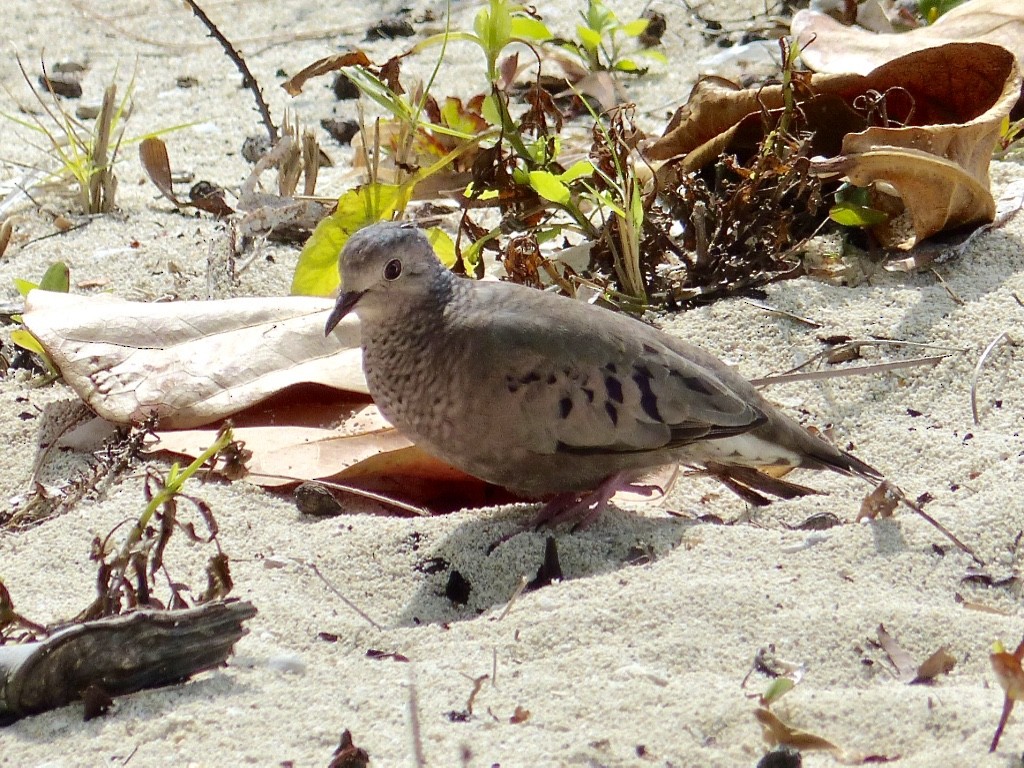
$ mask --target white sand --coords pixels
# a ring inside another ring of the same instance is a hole
[[[899,766],[1009,766],[1024,749],[1024,721],[1012,718],[995,757],[987,752],[1003,699],[987,659],[993,639],[1015,645],[1022,631],[1016,592],[961,583],[972,562],[920,519],[904,512],[888,522],[854,524],[865,486],[835,476],[801,475],[831,495],[774,505],[738,525],[717,526],[669,516],[658,505],[606,514],[586,533],[556,535],[566,581],[523,596],[499,619],[522,576],[533,578],[542,558],[545,534],[521,534],[487,555],[486,545],[522,524],[524,509],[475,511],[417,520],[355,515],[317,522],[301,518],[290,501],[242,483],[192,486],[216,513],[239,595],[260,609],[229,666],[183,685],[121,698],[110,716],[84,723],[78,704],[0,729],[0,766],[100,766],[325,765],[346,727],[378,766],[415,765],[409,713],[414,684],[424,755],[431,766],[753,766],[765,749],[749,697],[769,684],[759,673],[741,688],[756,650],[773,642],[780,657],[806,665],[804,680],[773,709],[790,724],[821,734],[853,754],[900,756]],[[927,508],[987,560],[996,578],[1018,572],[1016,540],[1024,525],[1020,430],[1024,413],[1024,366],[1018,349],[1005,343],[990,358],[978,385],[982,425],[971,423],[970,378],[982,348],[1003,329],[1020,341],[1024,291],[1024,216],[1010,226],[978,240],[965,257],[937,269],[963,304],[955,303],[933,275],[876,274],[855,289],[804,278],[770,287],[769,303],[826,323],[818,332],[733,299],[668,321],[671,331],[703,344],[753,376],[783,370],[819,351],[818,335],[884,336],[963,348],[937,367],[772,388],[769,395],[811,424],[835,423],[836,437],[915,495],[927,491],[936,498]],[[4,7],[4,34],[34,74],[41,48],[49,61],[88,60],[87,99],[97,100],[115,67],[125,83],[139,57],[130,136],[195,120],[199,125],[166,135],[174,167],[232,187],[249,172],[239,153],[242,138],[262,131],[237,72],[182,5],[168,0],[50,4],[13,0]],[[226,237],[221,224],[174,214],[143,177],[133,147],[125,147],[117,212],[68,234],[23,244],[54,231],[50,214],[71,211],[70,201],[47,193],[15,217],[18,239],[0,262],[0,293],[14,299],[11,277],[35,279],[56,258],[70,263],[73,282],[108,277],[111,292],[131,298],[284,294],[297,250],[270,245],[234,286],[207,280],[207,260],[224,256]],[[289,102],[276,77],[359,40],[369,23],[399,4],[206,2],[206,10],[243,50],[279,121],[287,105],[312,125],[331,113],[354,117],[354,103],[335,104],[326,77]],[[93,595],[90,540],[140,512],[144,502],[139,471],[107,494],[29,532],[0,534],[0,574],[21,612],[42,622],[74,615]],[[36,390],[17,374],[0,380],[0,499],[23,493],[30,476],[40,409],[73,397],[62,385]],[[652,130],[688,91],[701,42],[677,4],[658,3],[669,16],[670,74],[655,74],[632,86]],[[933,686],[909,686],[893,680],[880,653],[867,645],[880,622],[920,661],[942,645],[957,659],[956,669]],[[709,482],[680,482],[667,509],[734,520],[746,514],[742,502]],[[453,45],[438,92],[469,96],[482,85],[475,49]],[[473,584],[468,606],[455,607],[443,596],[446,574],[424,575],[416,565],[443,556]],[[32,133],[4,124],[0,149],[5,179],[15,176],[11,161],[33,162]],[[342,192],[348,151],[323,140],[340,167],[325,174],[319,192]],[[847,523],[821,533],[787,529],[818,511],[832,511]],[[303,564],[310,562],[384,628],[375,629],[346,606]],[[482,684],[469,722],[451,722],[446,713],[464,709],[475,678],[496,671],[496,680]],[[28,102],[11,54],[0,59],[0,83]],[[365,45],[378,61],[406,47],[406,40]],[[1022,175],[1020,165],[995,164],[997,188]],[[350,34],[288,44],[289,38],[334,27]],[[555,29],[570,31],[571,14],[541,6]],[[367,659],[368,648],[404,654],[411,664]],[[741,17],[739,2],[724,2],[708,16]],[[966,609],[954,599],[958,593],[1005,615]],[[836,765],[828,754],[805,753],[805,766]],[[653,563],[628,566],[635,549],[651,550]],[[454,4],[461,25],[473,18],[470,3]],[[200,79],[195,89],[174,86],[183,74]],[[525,723],[509,723],[517,707],[530,711]],[[14,112],[13,98],[3,94],[0,110]],[[200,588],[199,569],[181,577]]]

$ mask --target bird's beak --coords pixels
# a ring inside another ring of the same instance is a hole
[[[336,303],[327,320],[325,327],[325,336],[331,335],[331,333],[341,321],[355,306],[363,295],[364,291],[358,291],[346,292],[342,291],[339,295]]]

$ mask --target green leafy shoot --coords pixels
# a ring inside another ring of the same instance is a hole
[[[885,223],[890,218],[887,214],[870,206],[869,190],[848,185],[843,185],[835,194],[836,203],[829,211],[829,217],[841,226],[861,228],[866,228],[875,226]]]
[[[560,44],[562,48],[576,56],[591,71],[617,71],[641,75],[647,71],[637,61],[638,57],[661,63],[667,63],[667,57],[660,51],[648,48],[638,48],[629,56],[624,55],[622,44],[625,39],[636,39],[646,31],[650,20],[642,18],[623,23],[614,12],[601,0],[588,0],[587,10],[579,12],[583,23],[576,26],[577,41],[565,41]]]
[[[959,5],[965,0],[918,0],[918,11],[929,25],[934,24],[938,18]]]
[[[48,146],[40,150],[55,160],[59,167],[50,177],[70,179],[77,187],[79,200],[83,211],[92,214],[110,212],[114,206],[117,181],[113,171],[122,143],[129,144],[188,126],[180,125],[128,139],[123,136],[130,110],[131,97],[134,90],[135,78],[134,73],[125,89],[125,94],[118,100],[116,83],[112,82],[105,90],[100,112],[91,129],[70,113],[54,94],[48,101],[36,90],[19,57],[17,63],[37,102],[51,121],[52,126],[35,117],[30,121],[5,113],[4,117],[15,123],[45,136]]]
[[[26,297],[30,291],[37,289],[55,292],[68,293],[70,289],[70,276],[69,269],[66,263],[58,261],[51,265],[46,271],[38,284],[19,278],[14,279],[14,285],[22,297]],[[11,331],[11,341],[17,346],[35,355],[40,360],[47,371],[44,384],[59,378],[59,371],[38,339],[30,331],[22,327]],[[22,321],[21,315],[13,315],[12,319],[18,322]]]

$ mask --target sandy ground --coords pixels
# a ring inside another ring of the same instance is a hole
[[[801,476],[830,494],[751,511],[730,494],[704,481],[682,481],[668,501],[631,511],[613,509],[583,534],[556,533],[565,581],[521,597],[502,615],[521,578],[536,575],[546,534],[520,534],[487,555],[488,544],[521,526],[526,509],[481,510],[417,520],[355,515],[314,522],[301,518],[290,499],[240,482],[192,487],[215,510],[239,595],[260,609],[228,667],[171,688],[124,697],[109,716],[84,723],[78,704],[0,729],[0,766],[326,765],[343,729],[349,729],[377,766],[416,765],[410,711],[417,711],[425,763],[434,766],[754,766],[765,750],[751,697],[769,684],[758,672],[742,687],[756,651],[773,643],[778,656],[805,666],[804,678],[774,709],[787,722],[832,740],[850,755],[886,755],[902,766],[1012,766],[1024,749],[1024,721],[1011,719],[998,754],[987,754],[1003,699],[987,657],[994,639],[1014,646],[1023,631],[1017,590],[964,582],[972,561],[918,517],[904,513],[874,524],[853,523],[866,487],[836,476]],[[769,287],[768,303],[825,324],[817,331],[735,299],[667,320],[666,327],[735,363],[750,377],[787,369],[821,350],[817,337],[836,333],[904,339],[962,349],[933,368],[773,387],[769,395],[810,424],[833,424],[837,438],[909,491],[934,495],[927,509],[977,550],[996,579],[1016,574],[1024,510],[1020,430],[1024,416],[1024,365],[1018,347],[1003,343],[991,356],[979,381],[980,426],[971,422],[971,375],[984,346],[1004,329],[1019,342],[1024,291],[1024,216],[1008,227],[979,239],[961,259],[937,267],[949,290],[931,273],[909,276],[878,271],[856,288],[802,279]],[[262,130],[237,73],[184,7],[169,0],[50,4],[12,0],[5,5],[0,110],[29,102],[12,54],[17,49],[33,74],[42,49],[47,61],[86,61],[85,100],[96,101],[115,69],[124,83],[135,72],[135,108],[127,135],[194,122],[166,136],[174,167],[232,188],[248,175],[240,142]],[[74,216],[68,198],[45,193],[16,213],[17,240],[0,262],[0,298],[15,299],[11,278],[37,279],[52,260],[68,261],[74,282],[108,279],[107,286],[74,290],[142,299],[285,294],[298,251],[269,244],[234,285],[214,276],[227,246],[223,225],[174,213],[155,193],[130,146],[124,150],[117,212],[54,238],[54,215]],[[286,105],[315,126],[323,116],[355,117],[354,104],[335,102],[325,78],[291,101],[276,84],[308,62],[359,41],[368,25],[400,5],[256,1],[206,3],[206,10],[243,49],[279,120]],[[96,500],[24,533],[0,533],[0,575],[22,612],[42,622],[71,616],[93,597],[90,541],[138,514],[144,504],[141,467]],[[61,385],[32,389],[22,373],[0,378],[0,500],[25,493],[42,410],[75,397]],[[673,64],[630,86],[647,128],[656,129],[688,91],[703,44],[678,4],[657,3],[669,18],[668,51]],[[880,622],[920,661],[943,645],[958,663],[932,687],[898,682],[871,641]],[[0,181],[20,175],[16,163],[38,163],[40,137],[7,123],[0,134]],[[476,50],[454,45],[442,73],[441,92],[471,95],[481,84]],[[467,605],[457,607],[443,595],[448,572],[423,573],[430,558],[442,558],[473,584]],[[324,174],[318,191],[338,194],[347,187],[348,150],[322,138],[339,167]],[[825,531],[791,530],[812,513],[828,511],[846,523]],[[347,607],[309,570],[310,562],[374,620],[378,629]],[[997,189],[1022,175],[1020,165],[994,164]],[[553,27],[569,32],[572,13],[541,6]],[[383,41],[364,45],[380,61],[407,43]],[[724,0],[706,15],[742,18],[740,2]],[[471,718],[453,721],[484,674]],[[403,654],[411,663],[368,659],[368,648]],[[805,766],[836,765],[829,754],[805,753]],[[462,26],[473,18],[470,3],[452,3]],[[715,515],[735,525],[699,523],[699,515]],[[197,87],[177,88],[181,76],[197,77]],[[530,713],[523,723],[510,722],[518,707]],[[970,610],[959,598],[996,610]]]

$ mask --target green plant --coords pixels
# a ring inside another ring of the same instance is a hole
[[[587,10],[579,12],[583,23],[576,26],[577,41],[561,41],[560,46],[577,57],[591,71],[607,70],[641,74],[647,70],[637,62],[637,56],[662,63],[667,63],[667,58],[661,51],[639,47],[629,56],[623,54],[622,43],[624,39],[637,39],[647,30],[650,20],[644,17],[624,23],[602,0],[588,0]]]
[[[100,110],[91,128],[68,111],[58,97],[51,93],[49,100],[37,91],[19,57],[18,66],[36,101],[50,120],[50,125],[33,116],[31,122],[9,114],[3,114],[8,120],[41,134],[46,138],[48,146],[39,149],[55,160],[59,167],[50,177],[68,180],[76,186],[79,200],[83,212],[93,214],[111,212],[115,203],[117,180],[113,170],[122,143],[133,143],[187,126],[180,125],[124,140],[124,132],[130,112],[130,103],[135,81],[134,74],[126,86],[124,96],[118,99],[116,82],[112,82],[106,87]],[[49,79],[43,66],[43,78]]]

